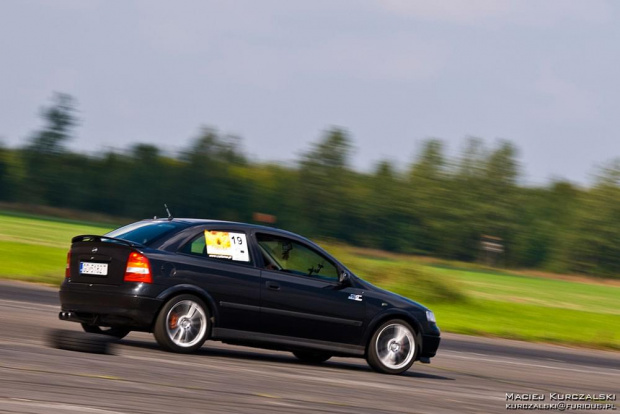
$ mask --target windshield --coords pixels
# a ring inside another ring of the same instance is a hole
[[[106,234],[106,236],[125,240],[146,245],[174,231],[185,227],[185,225],[177,222],[165,221],[141,221],[117,229]]]

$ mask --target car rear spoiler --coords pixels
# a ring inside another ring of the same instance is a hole
[[[140,243],[130,241],[122,239],[105,236],[95,235],[80,235],[72,238],[72,243],[81,242],[104,242],[104,240],[109,240],[113,242],[126,245],[130,247],[144,247],[144,245]]]

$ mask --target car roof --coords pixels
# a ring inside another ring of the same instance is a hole
[[[183,218],[174,218],[170,220],[167,218],[159,218],[157,219],[145,219],[144,221],[166,222],[167,221],[186,223],[190,227],[202,225],[222,225],[230,228],[243,229],[247,230],[251,229],[277,233],[311,242],[313,245],[315,243],[303,236],[289,231],[277,228],[255,224],[240,222],[211,219]]]
[[[353,273],[333,256],[315,242],[301,235],[285,230],[277,228],[255,224],[239,222],[211,219],[181,218],[174,218],[170,220],[167,218],[158,218],[154,219],[146,219],[142,221],[159,222],[164,222],[169,221],[186,224],[186,228],[189,228],[202,225],[221,225],[233,230],[256,230],[284,236],[301,241],[305,242],[317,248],[331,259],[337,262],[347,270],[348,272]]]

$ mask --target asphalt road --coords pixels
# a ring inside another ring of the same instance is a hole
[[[416,364],[403,376],[390,376],[373,373],[362,359],[335,358],[321,365],[315,366],[298,363],[291,354],[207,342],[199,353],[191,355],[172,354],[159,350],[151,334],[133,333],[116,345],[114,355],[97,355],[49,348],[46,343],[46,333],[55,328],[79,330],[79,324],[57,320],[59,306],[55,289],[10,282],[0,281],[0,412],[37,413],[284,413],[318,412],[343,413],[484,413],[507,412],[506,404],[523,402],[506,400],[506,393],[542,394],[546,399],[537,403],[558,403],[550,400],[550,393],[620,394],[620,353],[572,349],[563,347],[445,334],[438,354],[430,365]],[[616,408],[620,410],[619,401],[605,401]]]

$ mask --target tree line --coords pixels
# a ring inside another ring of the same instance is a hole
[[[150,217],[163,211],[163,204],[168,203],[176,217],[200,217],[252,222],[255,211],[277,217],[277,226],[315,238],[331,238],[359,246],[465,261],[480,261],[488,254],[482,247],[486,238],[501,246],[500,252],[493,252],[493,263],[504,266],[532,268],[620,278],[620,161],[614,161],[601,168],[595,182],[587,189],[562,180],[536,187],[521,185],[517,149],[506,140],[490,148],[480,139],[470,138],[460,156],[448,157],[441,139],[426,140],[416,158],[403,172],[388,161],[379,162],[372,172],[358,172],[350,165],[354,142],[344,129],[330,128],[290,166],[251,161],[242,151],[239,138],[220,134],[215,129],[205,128],[186,149],[175,155],[168,155],[152,144],[135,144],[126,152],[108,150],[97,156],[74,152],[67,148],[78,122],[73,97],[57,93],[52,104],[41,112],[46,125],[31,136],[26,144],[17,148],[0,147],[0,200],[83,210],[130,218]]]

